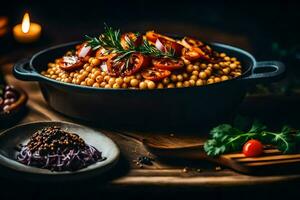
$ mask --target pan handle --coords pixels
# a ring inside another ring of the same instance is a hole
[[[248,76],[243,78],[242,80],[249,81],[256,83],[266,83],[278,80],[282,78],[285,74],[286,69],[284,64],[282,62],[276,61],[260,61],[262,62],[257,62],[252,71],[251,75]],[[265,71],[265,72],[262,71],[266,70]]]
[[[29,64],[30,60],[31,59],[22,59],[15,64],[13,68],[13,73],[16,78],[25,81],[35,81],[40,80],[39,74],[32,69]]]

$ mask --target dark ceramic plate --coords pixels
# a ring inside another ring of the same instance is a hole
[[[119,150],[116,144],[109,138],[103,134],[92,129],[72,123],[62,122],[36,122],[16,126],[1,133],[0,136],[0,165],[4,170],[0,172],[8,171],[8,173],[4,173],[1,175],[11,176],[12,175],[31,180],[52,180],[56,181],[63,180],[70,180],[86,178],[103,174],[114,166],[118,160],[119,156]],[[106,159],[106,160],[98,162],[80,170],[76,171],[53,172],[47,169],[43,169],[24,165],[16,161],[17,152],[16,147],[20,144],[26,144],[30,136],[36,131],[42,128],[50,126],[59,126],[77,134],[85,140],[88,144],[92,145],[98,149]]]

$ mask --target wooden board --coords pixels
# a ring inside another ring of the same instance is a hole
[[[141,141],[150,152],[161,158],[167,159],[168,158],[177,158],[193,160],[205,160],[220,164],[220,165],[228,167],[242,173],[253,174],[280,173],[292,170],[297,171],[300,167],[300,154],[283,154],[276,149],[265,149],[262,156],[254,158],[245,157],[241,152],[235,153],[225,154],[215,158],[207,156],[204,151],[203,146],[205,139],[196,134],[192,135],[176,134],[161,134],[157,135],[152,133],[153,134],[132,133],[124,132],[123,134]]]

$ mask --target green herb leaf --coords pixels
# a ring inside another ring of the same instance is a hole
[[[296,134],[292,134],[292,130],[290,127],[286,126],[283,127],[280,132],[273,132],[267,131],[267,127],[259,121],[255,120],[252,125],[249,131],[245,132],[233,127],[228,124],[223,124],[216,127],[211,130],[211,139],[207,140],[204,145],[204,149],[209,156],[217,156],[226,153],[230,152],[241,151],[244,145],[248,140],[253,139],[257,139],[265,144],[269,144],[274,146],[278,148],[282,153],[290,153],[295,152],[297,144],[300,144],[300,130]]]

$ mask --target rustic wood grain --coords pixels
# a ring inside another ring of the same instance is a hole
[[[163,138],[167,135],[172,139],[176,138],[185,137],[184,133],[160,133],[122,132],[114,129],[106,130],[91,126],[100,131],[101,131],[116,142],[122,153],[122,159],[118,167],[120,169],[126,169],[124,173],[116,177],[107,184],[108,188],[136,186],[151,186],[159,188],[163,185],[164,186],[186,187],[191,186],[211,187],[236,186],[244,186],[264,184],[271,184],[288,182],[293,181],[300,181],[300,173],[284,174],[270,175],[252,176],[241,174],[229,169],[216,169],[216,165],[206,161],[165,160],[161,160],[150,154],[148,150],[143,146],[141,138],[154,138],[159,140]],[[11,74],[5,75],[9,83],[22,87],[29,95],[29,100],[27,105],[28,111],[24,117],[19,123],[23,123],[36,121],[61,120],[73,122],[73,120],[61,115],[54,111],[47,105],[42,96],[37,83],[31,82],[22,82],[13,78]],[[141,168],[136,165],[135,161],[139,155],[148,155],[156,159],[152,165]],[[196,144],[200,141],[194,141],[193,137],[186,140],[190,144]],[[231,158],[239,159],[243,159],[240,154],[235,154]],[[124,166],[128,165],[128,169]],[[75,123],[81,123],[77,121]]]

